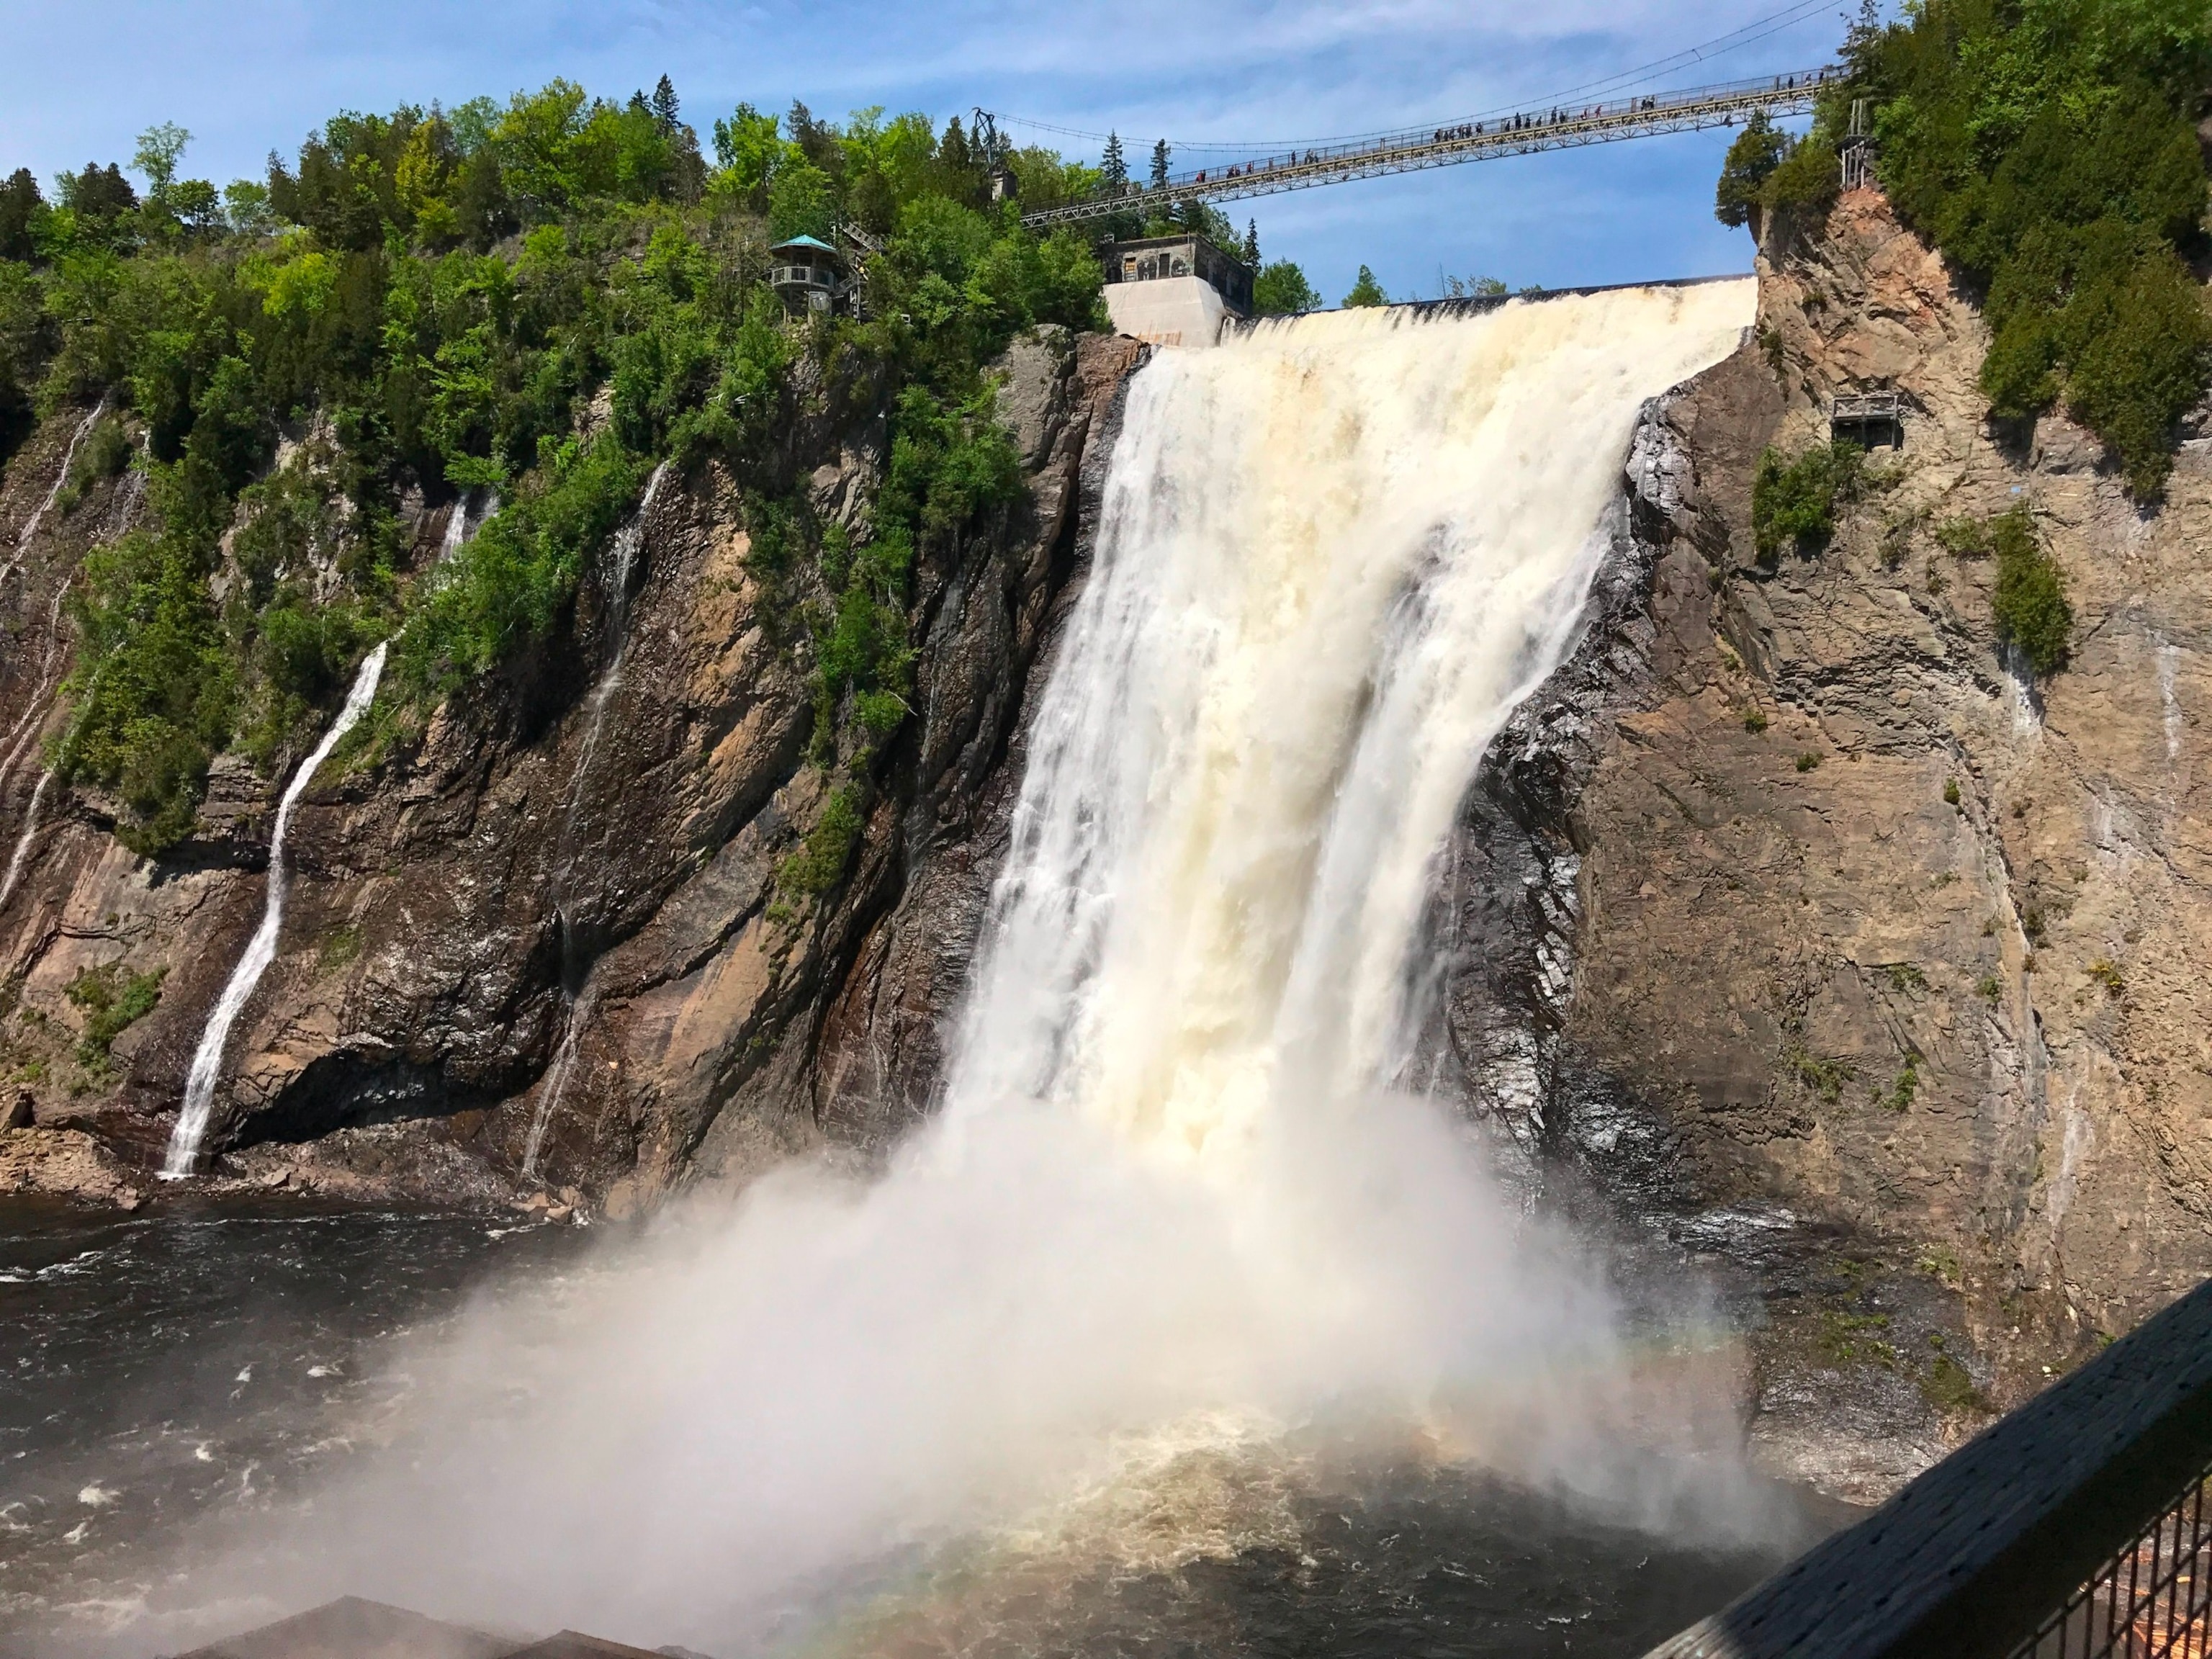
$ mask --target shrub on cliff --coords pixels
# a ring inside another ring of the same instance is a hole
[[[1802,555],[1819,551],[1833,535],[1836,507],[1856,490],[1862,471],[1865,453],[1856,444],[1840,441],[1814,447],[1791,460],[1770,446],[1761,455],[1754,475],[1752,514],[1755,547],[1760,565],[1773,568],[1784,546],[1792,546]]]
[[[1986,544],[1997,560],[1992,611],[2000,639],[2014,647],[2037,678],[2047,678],[2066,664],[2073,617],[2062,572],[2041,543],[2027,508],[2023,505],[1988,523]]]
[[[2166,478],[2176,423],[2212,375],[2212,319],[2181,256],[2203,244],[2207,179],[2191,125],[2212,83],[2212,12],[2191,0],[1930,0],[1886,29],[1863,21],[1849,45],[1850,81],[1832,100],[1874,99],[1881,179],[1905,219],[1931,237],[1983,295],[1994,340],[1982,376],[1993,415],[2025,419],[2061,401],[2105,441],[2138,498],[2155,498]]]
[[[1825,214],[1838,195],[1835,112],[1824,108],[1810,134],[1794,139],[1777,128],[1765,112],[1754,112],[1729,149],[1716,190],[1716,217],[1725,226],[1751,225],[1757,233],[1761,217],[1780,209],[1814,220]]]
[[[1724,225],[1733,228],[1746,226],[1757,209],[1763,207],[1762,192],[1765,182],[1779,165],[1788,148],[1789,139],[1774,124],[1765,111],[1754,111],[1729,149],[1716,189],[1716,217]]]

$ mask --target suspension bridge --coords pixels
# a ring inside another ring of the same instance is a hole
[[[1409,129],[1325,146],[1292,148],[1176,174],[1142,185],[1133,181],[1092,197],[1024,212],[1024,225],[1044,228],[1119,215],[1163,216],[1184,200],[1220,202],[1495,158],[1733,125],[1761,111],[1771,118],[1809,112],[1822,88],[1840,82],[1844,71],[1833,65],[1663,94],[1649,94],[1505,113],[1431,128]]]

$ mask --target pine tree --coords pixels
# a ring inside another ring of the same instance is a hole
[[[1358,268],[1357,282],[1341,302],[1346,308],[1380,307],[1389,304],[1387,295],[1368,265],[1363,264]]]
[[[1247,268],[1256,272],[1261,264],[1255,219],[1248,219],[1248,229],[1243,244],[1242,258]]]
[[[1102,163],[1103,183],[1109,193],[1118,193],[1127,185],[1127,174],[1123,149],[1116,132],[1109,131]]]
[[[1170,173],[1170,148],[1164,138],[1156,143],[1152,154],[1151,172],[1151,185],[1154,190],[1164,190],[1168,185]]]
[[[672,134],[678,124],[680,103],[670,77],[664,73],[659,78],[650,100],[650,107],[656,122],[664,134]]]

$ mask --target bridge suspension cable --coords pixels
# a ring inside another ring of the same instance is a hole
[[[1219,202],[1482,160],[1734,125],[1758,111],[1773,116],[1808,112],[1820,90],[1841,80],[1841,69],[1827,67],[1671,93],[1647,94],[1507,114],[1432,129],[1411,129],[1331,145],[1290,149],[1170,175],[1164,185],[1127,183],[1121,191],[1030,210],[1022,215],[1024,225],[1040,228],[1127,213],[1147,216],[1187,200]]]

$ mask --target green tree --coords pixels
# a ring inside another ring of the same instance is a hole
[[[1270,262],[1260,269],[1254,283],[1254,309],[1262,315],[1291,315],[1319,309],[1323,302],[1298,264],[1287,259]]]
[[[176,179],[176,167],[192,136],[190,132],[173,122],[165,122],[144,130],[138,137],[132,167],[147,180],[149,201],[165,205]]]
[[[1382,307],[1389,303],[1388,295],[1367,265],[1359,266],[1356,282],[1341,302],[1345,308]]]
[[[1150,182],[1152,189],[1164,191],[1170,180],[1171,152],[1170,148],[1164,138],[1157,141],[1152,153],[1150,170]]]
[[[139,205],[137,195],[117,166],[112,162],[104,168],[89,162],[79,174],[64,174],[59,182],[63,205],[68,208],[81,224],[105,230]]]
[[[234,181],[223,189],[223,212],[231,228],[242,235],[256,237],[270,234],[277,227],[278,220],[270,206],[269,190],[264,183],[241,179]]]
[[[2021,506],[1989,523],[1986,540],[1997,562],[1992,609],[2000,638],[2014,647],[2037,678],[2047,678],[2066,663],[2073,618],[2062,572],[2040,542],[2027,507]]]
[[[1999,418],[2026,419],[2061,400],[2104,441],[2139,499],[2154,499],[2165,485],[2178,422],[2212,378],[2212,326],[2185,258],[2202,248],[2208,184],[2192,127],[2212,77],[2212,11],[2186,0],[1932,0],[1886,27],[1863,17],[1846,43],[1850,79],[1823,102],[1831,129],[1852,98],[1874,104],[1881,183],[1904,218],[1941,246],[1982,300],[1993,340],[1982,370],[1982,389]]]
[[[1840,441],[1814,446],[1791,461],[1771,447],[1761,453],[1754,475],[1752,508],[1755,549],[1759,563],[1771,569],[1786,545],[1808,556],[1825,547],[1833,533],[1837,505],[1850,499],[1858,486],[1865,453],[1856,444]]]
[[[1733,228],[1744,226],[1760,204],[1763,188],[1782,161],[1787,147],[1787,138],[1773,124],[1765,111],[1754,111],[1728,150],[1716,191],[1716,216],[1723,224]]]
[[[1102,183],[1109,193],[1119,193],[1127,185],[1128,178],[1123,148],[1116,132],[1110,131],[1102,160],[1101,173]]]
[[[781,135],[777,117],[763,114],[747,103],[740,103],[729,118],[715,120],[713,130],[715,155],[720,172],[714,186],[740,199],[759,212],[767,210],[769,185],[785,156],[787,147]]]
[[[28,168],[17,168],[0,186],[0,258],[28,261],[35,253],[33,226],[46,204],[35,179]]]
[[[659,76],[649,101],[649,109],[657,126],[664,137],[673,137],[679,126],[680,102],[669,76],[665,73]]]
[[[831,181],[827,174],[807,161],[799,158],[778,167],[770,185],[769,216],[770,237],[779,240],[806,234],[826,241],[834,230],[834,203]]]
[[[1248,225],[1241,251],[1241,258],[1247,268],[1256,273],[1261,267],[1261,253],[1255,219],[1248,219]]]

